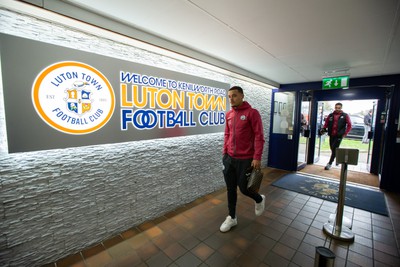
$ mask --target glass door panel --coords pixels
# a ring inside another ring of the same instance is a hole
[[[273,125],[273,134],[284,134],[293,135],[294,115],[295,101],[295,94],[292,92],[275,92],[274,104]]]
[[[298,167],[302,165],[307,163],[308,146],[308,142],[310,135],[309,123],[310,113],[310,102],[311,101],[307,100],[301,102],[301,112],[300,125],[299,137],[298,158]]]

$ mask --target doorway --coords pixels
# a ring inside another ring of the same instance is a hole
[[[319,130],[323,127],[326,117],[333,111],[335,104],[339,102],[343,104],[343,111],[349,115],[352,123],[352,129],[346,138],[344,138],[340,146],[342,148],[355,148],[359,150],[358,165],[348,165],[347,181],[374,187],[379,187],[379,179],[377,175],[371,173],[371,160],[373,151],[376,114],[378,103],[378,99],[368,99],[366,100],[339,100],[317,101],[317,116],[312,119],[316,121],[315,132],[314,156],[307,166],[301,170],[301,172],[336,179],[340,178],[341,165],[333,164],[331,170],[325,170],[324,168],[328,161],[331,153],[329,146],[329,136],[319,134]],[[371,114],[371,130],[364,126],[364,117],[368,118]]]
[[[346,100],[342,101],[338,100],[324,101],[319,101],[318,104],[317,129],[321,129],[325,121],[325,119],[334,109],[335,103],[339,102],[343,104],[343,111],[349,115],[352,124],[352,128],[347,137],[343,139],[340,147],[354,148],[359,150],[358,165],[349,165],[348,170],[366,173],[370,173],[372,149],[374,143],[373,136],[375,125],[375,117],[378,100],[374,99],[370,99],[366,100]],[[322,135],[319,135],[317,130],[317,134],[315,150],[314,164],[321,165],[325,165],[329,160],[330,154],[331,152],[329,148],[329,138],[326,134]],[[368,119],[370,115],[371,128],[367,127],[364,123],[364,119]],[[341,168],[333,164],[332,168]]]
[[[284,85],[280,89],[273,90],[271,106],[271,113],[275,112],[276,100],[274,99],[275,93],[285,93],[289,96],[291,92],[295,96],[294,111],[294,121],[290,120],[289,130],[293,130],[286,134],[277,134],[273,132],[272,127],[275,121],[272,115],[271,120],[268,157],[268,166],[289,171],[303,171],[299,166],[298,156],[299,154],[299,135],[301,112],[301,106],[302,98],[297,95],[305,91],[309,92],[312,98],[311,103],[311,112],[309,128],[310,130],[310,137],[308,140],[307,153],[306,158],[307,162],[306,167],[311,166],[316,166],[320,169],[324,170],[323,166],[317,166],[317,162],[322,165],[328,162],[322,162],[321,151],[318,147],[319,143],[317,132],[318,103],[338,100],[345,103],[344,110],[349,113],[348,108],[350,104],[344,101],[371,100],[376,100],[374,119],[375,123],[371,140],[367,149],[367,159],[369,172],[355,172],[359,175],[370,174],[378,176],[379,182],[379,187],[387,188],[387,184],[391,184],[393,178],[390,174],[389,170],[394,159],[384,156],[388,154],[392,155],[395,148],[387,145],[389,140],[392,143],[394,122],[388,114],[393,109],[397,109],[393,106],[394,84],[386,85],[385,80],[379,79],[354,79],[349,88],[344,89],[322,90],[320,82]],[[321,136],[321,149],[323,144]]]

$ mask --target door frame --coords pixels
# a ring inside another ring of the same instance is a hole
[[[384,111],[388,100],[386,90],[378,86],[359,86],[343,90],[339,89],[335,90],[312,90],[310,125],[310,136],[308,146],[307,164],[313,164],[315,151],[315,146],[317,130],[317,122],[316,118],[318,114],[318,102],[320,101],[377,99],[379,103],[377,109],[377,114],[375,123],[374,142],[372,150],[370,173],[377,174],[380,172],[381,161],[382,137],[383,128],[379,122],[379,115]],[[270,134],[268,166],[275,168],[291,171],[297,171],[299,166],[297,165],[301,111],[302,91],[298,90],[273,90],[271,107],[273,112],[275,106],[274,107],[275,93],[280,92],[291,92],[295,93],[295,109],[294,116],[293,133],[291,138],[286,134],[274,134],[272,127],[270,127]],[[272,111],[271,124],[273,126],[273,113]]]
[[[297,160],[299,137],[298,120],[300,117],[300,111],[298,107],[298,92],[292,91],[293,92],[285,91],[284,92],[274,89],[272,93],[270,131],[269,137],[268,166],[274,168],[291,171],[297,171]],[[274,114],[279,111],[280,100],[276,98],[276,93],[282,93],[293,94],[293,101],[294,109],[293,118],[298,118],[293,120],[292,130],[288,133],[274,133]]]
[[[387,105],[387,101],[390,101],[386,97],[386,91],[376,87],[371,89],[376,89],[374,90],[366,90],[367,87],[363,88],[355,88],[350,88],[346,90],[340,90],[324,91],[320,90],[314,92],[314,100],[316,104],[320,101],[329,101],[336,100],[340,101],[347,100],[359,100],[374,99],[378,100],[377,114],[381,114],[385,109]],[[381,139],[383,130],[382,125],[379,123],[378,116],[376,116],[375,124],[376,126],[374,130],[373,141],[372,155],[371,160],[370,173],[379,174],[379,167],[381,163],[382,158],[380,157],[380,153],[382,145],[382,139]],[[316,114],[317,110],[313,110]],[[336,93],[331,91],[337,91]],[[309,164],[313,164],[310,161]]]

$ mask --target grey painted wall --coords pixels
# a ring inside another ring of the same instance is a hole
[[[221,153],[224,133],[205,134],[192,136],[75,148],[25,153],[8,154],[3,93],[1,86],[0,94],[0,266],[36,266],[51,262],[79,251],[148,220],[153,219],[197,198],[224,187],[222,172]],[[122,42],[103,37],[95,32],[89,33],[69,26],[0,8],[0,31],[5,33],[91,52],[211,79],[244,87],[245,97],[262,115],[266,140],[262,162],[266,167],[270,116],[271,91],[268,87],[224,71],[220,72],[141,49]]]

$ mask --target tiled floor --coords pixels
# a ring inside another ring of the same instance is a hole
[[[266,210],[261,217],[254,216],[254,202],[239,193],[237,215],[238,213],[238,225],[229,232],[221,233],[219,229],[227,214],[226,191],[222,190],[203,197],[175,211],[169,213],[155,220],[144,223],[86,250],[46,266],[155,266],[181,266],[185,267],[194,266],[300,266],[309,267],[314,266],[315,250],[317,246],[324,246],[331,249],[336,255],[335,266],[361,266],[365,267],[400,266],[399,248],[400,224],[400,194],[385,194],[390,214],[390,218],[345,206],[345,216],[353,220],[353,231],[356,240],[352,243],[339,241],[326,236],[322,230],[323,224],[327,222],[329,215],[335,212],[337,204],[275,187],[270,184],[286,172],[268,168],[260,191],[266,195]]]

